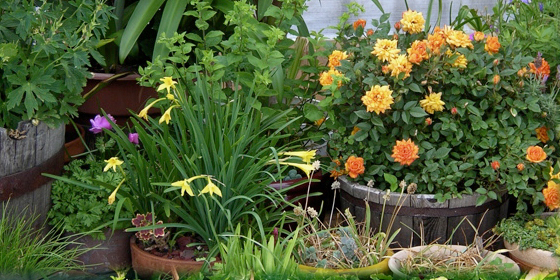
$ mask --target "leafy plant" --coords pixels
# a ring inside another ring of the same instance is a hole
[[[435,27],[433,32],[424,31],[424,19],[421,13],[411,10],[403,13],[403,19],[392,26],[388,21],[389,14],[371,20],[371,30],[365,20],[347,23],[348,16],[360,10],[353,4],[337,26],[338,34],[328,59],[333,67],[322,74],[323,90],[318,93],[325,97],[318,105],[329,115],[325,125],[333,131],[329,144],[329,152],[334,161],[330,168],[340,174],[348,173],[350,177],[364,183],[373,179],[379,189],[389,189],[390,185],[379,178],[385,173],[390,173],[403,181],[417,183],[417,193],[435,194],[439,202],[464,193],[471,194],[475,192],[481,194],[478,204],[482,204],[487,198],[500,199],[503,188],[518,199],[517,209],[521,211],[533,206],[538,208],[543,198],[538,194],[545,183],[543,176],[556,157],[549,145],[555,145],[557,118],[548,119],[548,114],[557,115],[558,107],[545,104],[556,104],[555,93],[543,92],[543,70],[546,64],[542,57],[533,58],[522,55],[517,41],[501,46],[502,39],[491,33],[474,33],[472,40],[465,32],[447,27]],[[537,159],[527,156],[529,150],[539,151],[541,156]]]
[[[35,279],[46,278],[56,272],[63,272],[73,270],[78,270],[84,268],[76,260],[77,257],[85,253],[88,249],[80,249],[82,244],[72,241],[83,234],[68,236],[63,236],[63,231],[58,227],[54,227],[48,231],[43,227],[35,230],[32,226],[37,217],[36,215],[29,219],[22,219],[8,208],[9,202],[5,202],[2,207],[0,223],[0,279]],[[66,248],[70,245],[78,245],[71,249]]]
[[[281,237],[277,234],[271,234],[268,239],[262,235],[260,241],[256,240],[257,236],[253,237],[251,229],[247,233],[241,234],[241,225],[237,225],[233,235],[225,236],[228,240],[220,246],[220,253],[222,257],[222,263],[214,274],[210,279],[243,279],[266,278],[273,275],[285,279],[293,277],[297,272],[297,265],[292,254],[298,237],[298,229],[286,237]]]
[[[46,122],[50,126],[57,126],[68,121],[70,117],[78,115],[76,107],[83,102],[81,92],[89,73],[87,69],[90,55],[98,56],[95,46],[106,29],[109,18],[109,9],[103,0],[50,1],[10,0],[0,2],[0,35],[0,58],[2,62],[0,66],[0,127],[15,128],[18,121],[25,120],[38,120]]]
[[[494,228],[494,232],[501,235],[507,242],[519,244],[520,251],[529,248],[534,248],[553,252],[557,255],[560,255],[560,218],[558,215],[554,215],[546,217],[538,217],[532,216],[526,213],[518,213],[514,216],[503,220]]]
[[[90,185],[95,185],[99,182],[108,185],[115,185],[122,181],[124,175],[114,172],[108,173],[103,171],[105,163],[101,162],[100,157],[96,157],[97,152],[87,155],[85,159],[76,159],[64,166],[64,173],[62,178],[53,182],[51,194],[52,206],[48,214],[50,225],[61,225],[63,230],[75,233],[86,232],[90,232],[93,237],[99,239],[104,239],[104,232],[94,232],[93,230],[107,224],[113,219],[115,210],[115,205],[108,205],[107,198],[110,194],[110,190],[103,188],[99,188],[98,190],[84,189],[77,186],[75,182]],[[97,138],[96,144],[98,148],[105,149],[109,149],[115,145],[115,140],[109,142],[104,144],[102,138]],[[123,218],[132,216],[130,214],[120,214]],[[120,230],[127,226],[121,224]]]

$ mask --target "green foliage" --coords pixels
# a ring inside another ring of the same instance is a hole
[[[66,272],[72,270],[79,270],[83,268],[76,260],[77,257],[85,253],[88,249],[79,249],[81,244],[72,240],[84,235],[63,236],[63,231],[58,227],[54,227],[47,232],[45,228],[34,229],[33,224],[37,217],[34,213],[33,216],[26,218],[21,216],[19,212],[16,216],[13,210],[9,210],[9,201],[2,205],[0,224],[0,279],[38,279],[49,276],[56,272]],[[77,246],[72,249],[66,248],[70,245]]]
[[[285,279],[291,279],[297,272],[297,265],[292,254],[298,235],[298,231],[293,232],[287,237],[282,237],[271,235],[267,238],[266,236],[261,236],[259,241],[252,234],[251,230],[242,235],[241,232],[241,226],[237,225],[233,236],[226,236],[228,241],[220,245],[220,253],[222,257],[222,263],[216,268],[218,271],[210,279],[252,279],[256,276],[258,279],[273,276]]]
[[[379,189],[387,189],[391,186],[382,179],[383,173],[389,173],[406,182],[418,184],[417,193],[435,194],[440,201],[460,194],[477,192],[482,194],[479,204],[488,198],[499,199],[500,190],[506,188],[518,201],[518,210],[526,210],[531,205],[542,211],[543,196],[540,192],[545,184],[547,168],[555,161],[557,118],[548,118],[548,115],[558,115],[558,106],[555,93],[543,92],[542,80],[532,74],[516,75],[520,69],[526,69],[534,59],[523,54],[517,40],[506,45],[503,38],[498,38],[503,44],[494,54],[487,51],[486,43],[491,33],[481,40],[469,40],[467,34],[438,27],[431,33],[424,31],[412,34],[401,29],[394,30],[387,14],[371,21],[373,33],[367,34],[361,26],[355,29],[343,19],[338,26],[338,36],[329,51],[340,50],[350,55],[334,69],[339,71],[340,87],[335,83],[325,84],[320,94],[326,98],[318,104],[329,116],[326,126],[334,131],[329,142],[331,157],[344,161],[353,155],[364,159],[365,173],[356,179],[363,183],[373,180]],[[371,96],[377,95],[371,91],[373,86],[388,86],[393,104],[378,112],[368,108],[362,99],[369,90]],[[410,164],[396,162],[392,152],[396,141],[411,140],[418,149],[418,157]],[[379,39],[396,40],[395,52],[403,58],[401,68],[397,67],[396,58],[384,61],[372,53]],[[541,145],[548,156],[546,161],[531,164],[526,158],[527,147]],[[430,94],[441,94],[441,109],[422,104]],[[427,42],[421,60],[412,63],[411,53],[418,52],[412,45]],[[540,127],[547,127],[550,140],[539,141],[535,130]],[[441,35],[447,36],[440,48],[431,45]],[[520,163],[527,167],[520,171],[515,167]],[[499,169],[492,168],[492,162],[499,162]],[[464,44],[455,44],[462,39]],[[337,169],[333,162],[330,168]]]
[[[560,249],[560,218],[558,215],[554,215],[546,217],[537,217],[531,216],[526,213],[520,212],[514,216],[503,220],[494,228],[494,232],[502,235],[505,240],[511,243],[515,243],[519,245],[520,250],[531,248],[539,249],[554,252]]]
[[[0,2],[0,35],[0,93],[0,127],[14,128],[18,121],[34,119],[44,121],[50,126],[57,126],[68,121],[70,117],[78,115],[76,107],[84,101],[81,94],[88,75],[89,57],[99,55],[94,47],[107,27],[109,10],[102,0],[51,1],[10,0]]]
[[[108,204],[107,200],[112,190],[104,188],[90,189],[79,187],[79,183],[97,187],[101,184],[113,186],[119,184],[123,178],[123,174],[116,172],[102,172],[106,164],[102,161],[103,157],[97,157],[94,153],[87,155],[86,159],[76,159],[64,166],[64,173],[61,178],[53,183],[51,194],[52,206],[48,214],[50,225],[61,225],[62,229],[68,232],[80,233],[89,232],[95,238],[104,239],[104,235],[101,231],[93,232],[93,230],[105,225],[113,219],[115,210],[115,205]],[[131,217],[131,213],[126,214],[120,214],[122,218]],[[126,225],[120,224],[121,229],[129,225],[128,222]],[[103,145],[98,140],[98,146]],[[112,144],[115,145],[114,140]]]
[[[235,1],[227,11],[206,1],[197,1],[193,9],[186,13],[188,19],[195,20],[199,32],[195,33],[191,31],[159,39],[171,51],[169,56],[154,60],[139,71],[145,77],[140,81],[145,86],[155,86],[163,76],[182,77],[193,80],[200,69],[191,64],[197,62],[205,66],[210,81],[215,82],[223,80],[231,87],[232,81],[238,82],[241,86],[238,90],[246,92],[252,90],[260,93],[254,107],[267,117],[275,116],[293,108],[286,117],[278,120],[273,129],[283,126],[292,119],[297,119],[286,127],[287,134],[294,138],[312,137],[316,142],[324,137],[324,133],[319,130],[326,128],[312,124],[325,116],[315,105],[314,94],[318,88],[318,57],[321,53],[314,51],[324,43],[324,38],[319,35],[309,38],[298,37],[294,39],[286,35],[308,36],[302,27],[301,14],[304,8],[303,1],[280,1],[281,9],[274,5],[252,5],[244,1]],[[224,25],[231,31],[227,33],[210,28],[220,14],[218,10],[224,12]],[[297,26],[301,30],[295,31],[293,26]],[[255,14],[264,16],[255,18]]]

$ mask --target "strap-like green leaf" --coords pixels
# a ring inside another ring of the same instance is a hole
[[[140,35],[150,21],[158,10],[165,0],[140,0],[129,20],[127,25],[123,33],[119,50],[119,57],[120,63],[123,63],[125,59],[128,55],[133,47],[136,43]]]
[[[157,35],[156,40],[159,40],[160,36],[164,33],[168,36],[172,36],[177,30],[182,17],[187,5],[189,1],[181,0],[168,0],[163,11],[162,19],[159,26]],[[156,42],[153,53],[152,58],[153,60],[159,56],[163,57],[167,56],[168,52],[167,48],[163,44]]]

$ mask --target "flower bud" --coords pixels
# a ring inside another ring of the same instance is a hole
[[[546,113],[548,112],[542,112],[541,115],[542,118],[546,118],[548,114]]]
[[[496,170],[500,168],[500,164],[499,161],[492,161],[491,165],[494,170]]]
[[[394,25],[394,28],[398,31],[400,31],[401,27],[401,26],[400,22],[396,22]]]
[[[368,29],[366,34],[369,36],[372,36],[374,34],[374,30],[372,29]]]
[[[33,126],[38,126],[39,124],[39,120],[37,119],[32,119],[31,121]]]
[[[522,81],[519,81],[518,85],[521,87],[525,86],[524,85],[524,81],[520,80]]]
[[[421,85],[424,86],[427,84],[427,80],[423,80],[425,81],[421,81]]]
[[[518,165],[516,166],[519,171],[523,171],[525,167],[523,163],[518,163],[520,164],[516,164]]]
[[[500,76],[498,75],[494,75],[493,80],[493,82],[496,86],[500,81]]]
[[[399,38],[398,34],[393,34],[393,38],[394,40],[398,40]]]
[[[426,126],[427,125],[431,125],[433,121],[432,120],[431,118],[426,118],[425,121]]]
[[[454,106],[451,110],[452,115],[456,115],[457,113],[457,108],[455,107]]]
[[[493,65],[498,66],[500,62],[499,59],[495,59],[493,62]]]

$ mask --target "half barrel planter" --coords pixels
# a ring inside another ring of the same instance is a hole
[[[33,214],[38,216],[32,225],[36,229],[40,229],[46,219],[46,214],[50,208],[51,204],[50,198],[52,179],[40,175],[46,173],[60,175],[63,166],[64,156],[64,145],[65,125],[50,129],[45,123],[41,122],[36,126],[28,121],[18,123],[17,129],[19,136],[15,135],[4,128],[0,128],[0,200],[4,206],[7,202],[7,211],[16,216],[26,215],[29,217]],[[1,207],[0,214],[5,208]]]
[[[509,200],[507,194],[503,194],[500,201],[490,199],[481,205],[475,206],[479,194],[467,195],[462,195],[462,198],[452,198],[442,203],[438,202],[434,195],[424,194],[416,194],[408,195],[404,193],[401,199],[402,206],[396,215],[395,221],[391,229],[391,234],[400,227],[400,232],[395,239],[394,247],[409,247],[422,245],[422,238],[424,244],[437,243],[459,244],[464,245],[472,244],[475,240],[476,235],[481,236],[491,235],[491,230],[499,221],[507,216]],[[397,203],[401,194],[396,192],[391,192],[385,201],[384,197],[388,192],[376,188],[372,188],[349,181],[346,176],[340,176],[339,180],[341,187],[341,210],[349,209],[352,214],[356,216],[357,220],[363,221],[365,217],[366,203],[369,204],[371,215],[371,227],[377,230],[381,226],[381,230],[386,231],[392,215],[397,209]],[[464,219],[468,219],[479,230],[476,230]],[[382,212],[384,212],[382,222],[381,220]]]

